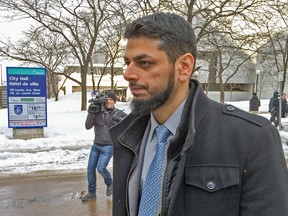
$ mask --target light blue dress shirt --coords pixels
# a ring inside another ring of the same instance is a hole
[[[141,145],[139,156],[139,161],[132,174],[129,183],[128,194],[129,192],[129,207],[130,207],[129,211],[131,216],[137,216],[138,202],[138,197],[141,196],[141,191],[145,181],[149,167],[153,159],[156,152],[156,142],[157,142],[155,134],[155,129],[159,124],[151,112],[151,117],[148,123],[142,140]],[[168,139],[168,149],[169,147],[169,141],[175,136],[177,128],[180,122],[185,103],[187,98],[185,99],[176,110],[164,124],[170,131],[171,133]],[[160,205],[159,210],[160,212]]]

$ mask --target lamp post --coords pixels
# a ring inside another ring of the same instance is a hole
[[[256,95],[258,95],[258,77],[261,71],[260,70],[256,70]]]

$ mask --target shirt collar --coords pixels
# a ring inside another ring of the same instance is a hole
[[[174,137],[176,133],[176,130],[180,122],[181,118],[185,103],[187,99],[187,97],[186,97],[176,110],[164,124],[170,131]],[[149,139],[147,139],[151,141],[151,140],[153,137],[154,131],[157,126],[159,126],[159,125],[158,121],[157,121],[152,113],[151,114],[150,122],[151,124]]]

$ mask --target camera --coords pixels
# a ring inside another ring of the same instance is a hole
[[[94,91],[91,93],[92,97],[88,102],[90,103],[88,110],[89,112],[94,113],[102,111],[105,111],[105,103],[107,98],[105,93],[102,93],[98,91]]]

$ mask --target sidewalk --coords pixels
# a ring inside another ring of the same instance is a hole
[[[11,179],[0,180],[0,215],[11,216],[108,216],[112,215],[112,196],[108,197],[105,195],[106,191],[106,186],[103,181],[103,178],[97,174],[98,185],[97,190],[97,199],[89,202],[82,202],[79,198],[87,192],[87,185],[86,174],[66,174],[62,175],[33,177],[22,177]]]

